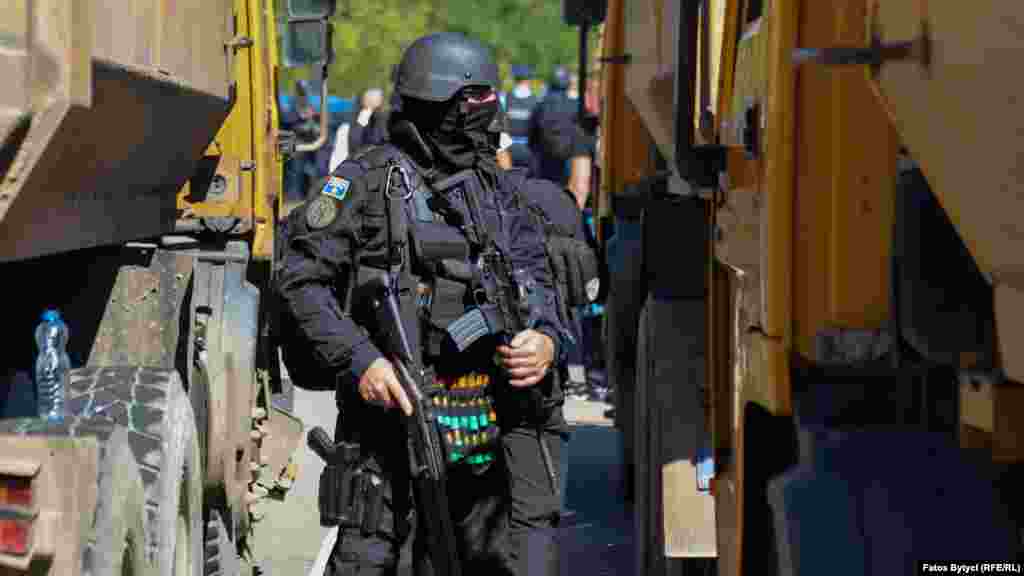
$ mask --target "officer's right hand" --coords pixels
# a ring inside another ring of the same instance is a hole
[[[409,417],[413,412],[413,406],[400,384],[391,362],[382,357],[374,361],[365,371],[358,384],[360,395],[366,402],[390,409],[394,407],[396,403],[401,406],[404,413]]]

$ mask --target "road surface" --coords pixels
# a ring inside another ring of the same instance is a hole
[[[602,403],[571,400],[566,405],[567,418],[573,426],[573,436],[570,444],[567,506],[576,512],[574,521],[561,528],[562,574],[605,576],[631,576],[634,551],[632,544],[632,517],[622,498],[619,459],[619,435],[603,414],[610,406]],[[267,515],[256,527],[254,547],[257,565],[265,576],[299,576],[309,574],[331,530],[319,526],[316,496],[318,479],[324,464],[303,443],[296,457],[299,467],[298,480],[283,502],[268,502],[262,506]],[[318,425],[333,435],[336,413],[332,393],[310,392],[295,388],[292,408],[296,416],[302,419],[307,430]]]
[[[317,494],[319,477],[324,464],[307,446],[304,440],[298,451],[293,457],[298,465],[298,478],[282,502],[268,500],[261,506],[266,515],[256,526],[254,546],[255,561],[266,576],[300,576],[308,574],[317,556],[322,540],[327,536],[329,529],[320,527],[317,503]],[[333,439],[336,411],[333,392],[314,392],[293,388],[294,393],[291,408],[294,415],[302,420],[307,432],[315,426],[323,427]]]

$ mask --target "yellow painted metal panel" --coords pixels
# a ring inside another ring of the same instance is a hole
[[[789,57],[796,45],[800,6],[792,2],[772,2],[762,32],[767,34],[765,66],[767,74],[763,119],[762,123],[764,148],[763,174],[762,247],[761,258],[762,328],[773,344],[762,348],[763,353],[770,356],[782,354],[791,347],[794,180],[794,134],[795,72]],[[788,370],[781,369],[789,363],[786,357],[765,357],[763,374],[765,395],[772,402],[764,406],[777,415],[789,413],[791,404]]]
[[[727,130],[727,119],[736,112],[729,106],[732,101],[734,78],[736,67],[736,54],[737,46],[734,40],[738,36],[740,5],[740,0],[727,0],[723,16],[722,29],[722,44],[720,52],[720,60],[716,102],[716,116],[718,123],[720,142]]]
[[[767,75],[763,123],[764,159],[763,163],[765,204],[762,213],[762,314],[764,332],[772,337],[781,338],[787,348],[791,343],[793,215],[794,197],[795,72],[790,56],[796,46],[799,6],[794,2],[771,2],[765,23],[767,38],[765,61]]]
[[[833,70],[820,66],[802,66],[798,71],[795,145],[798,151],[795,179],[797,192],[795,201],[794,228],[796,241],[793,246],[793,314],[794,350],[806,357],[813,357],[814,333],[828,322],[830,293],[828,267],[831,226],[831,204],[834,166],[832,133],[834,88]],[[833,43],[833,8],[830,2],[801,2],[800,46],[827,46]]]
[[[281,193],[281,160],[276,150],[278,122],[275,91],[273,85],[277,45],[272,2],[265,0],[236,0],[234,6],[235,36],[247,36],[253,40],[252,47],[238,47],[232,59],[233,67],[232,79],[235,97],[233,108],[214,140],[207,149],[206,156],[218,159],[217,173],[227,181],[228,193],[221,198],[196,201],[190,199],[190,186],[184,187],[178,196],[178,207],[186,217],[234,217],[242,220],[242,229],[254,232],[253,257],[257,259],[269,258],[273,251],[273,224]]]
[[[799,71],[796,138],[797,156],[795,221],[796,241],[793,246],[793,350],[807,357],[814,357],[814,334],[830,326],[873,328],[881,326],[889,315],[889,275],[897,137],[885,113],[872,96],[863,70],[803,66]],[[829,3],[804,2],[801,13],[800,46],[860,45],[866,43],[864,4],[858,0]]]
[[[710,30],[709,46],[710,81],[710,104],[713,113],[717,115],[718,111],[717,101],[722,71],[722,62],[723,40],[726,29],[726,13],[728,0],[709,0]]]
[[[254,175],[252,203],[254,226],[253,258],[259,260],[270,259],[273,253],[273,242],[274,226],[282,193],[282,164],[276,148],[278,124],[274,75],[276,68],[276,27],[272,0],[250,0],[253,39],[257,48],[253,50],[253,159],[258,163]]]
[[[605,131],[602,135],[602,146],[604,154],[604,170],[602,178],[609,194],[620,194],[625,185],[639,181],[653,173],[653,166],[650,160],[650,148],[653,140],[645,127],[643,119],[634,105],[625,95],[625,68],[618,64],[607,64],[608,76],[608,99],[605,105],[605,117],[602,123]],[[608,37],[607,48],[609,55],[621,54],[625,48],[623,24],[623,0],[611,0],[606,24]]]
[[[897,146],[896,132],[878,101],[873,97],[863,69],[833,70],[832,164],[833,169],[830,243],[829,248],[829,318],[834,325],[858,328],[880,328],[889,317],[890,267],[894,206]],[[864,3],[858,0],[833,1],[835,45],[866,45],[868,41],[865,25],[866,15]],[[814,190],[800,190],[799,194],[814,194]]]

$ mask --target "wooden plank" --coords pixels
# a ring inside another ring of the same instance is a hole
[[[991,448],[993,460],[999,462],[1017,462],[1024,461],[1024,421],[1019,416],[1024,410],[1024,386],[1013,382],[995,386],[991,382],[974,380],[962,382],[960,389],[961,421],[964,425],[992,435],[986,442]]]
[[[696,468],[690,460],[679,460],[665,464],[662,468],[662,484],[664,488],[664,506],[665,556],[672,558],[712,558],[718,555],[716,535],[714,500],[711,494],[697,493]]]

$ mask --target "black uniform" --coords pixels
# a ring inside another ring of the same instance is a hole
[[[392,112],[391,144],[371,148],[339,165],[321,195],[290,213],[283,236],[288,244],[279,256],[276,278],[283,305],[281,325],[285,363],[296,384],[308,388],[335,388],[340,412],[336,440],[359,442],[363,452],[362,467],[387,483],[383,520],[371,532],[343,531],[331,565],[334,574],[393,574],[399,551],[414,528],[405,432],[400,413],[365,404],[356,391],[361,375],[381,354],[371,338],[376,327],[366,320],[364,307],[351,288],[360,269],[389,266],[385,193],[391,161],[402,168],[391,182],[393,198],[405,198],[410,227],[452,226],[472,240],[480,234],[473,224],[479,214],[500,252],[535,281],[540,299],[536,329],[553,338],[557,362],[570,338],[559,319],[541,231],[527,211],[523,197],[560,193],[549,184],[496,169],[493,147],[476,137],[482,126],[489,126],[497,107],[480,116],[459,117],[459,133],[444,127],[461,108],[447,101],[407,100],[405,110]],[[420,299],[423,363],[448,382],[468,373],[488,380],[501,433],[495,437],[493,462],[454,464],[448,475],[450,508],[465,574],[491,569],[494,574],[541,575],[558,573],[558,553],[553,531],[559,517],[559,497],[542,457],[541,442],[546,444],[557,471],[561,436],[565,431],[556,378],[550,376],[531,389],[511,389],[493,361],[498,335],[485,335],[460,352],[444,330],[472,299],[472,292],[417,269],[403,297],[416,297],[418,287],[429,287],[431,298]],[[432,185],[468,164],[484,185],[476,192],[479,210],[471,212],[465,187],[440,192]],[[413,545],[418,574],[433,573],[421,547],[426,540],[418,535]],[[433,42],[466,42],[456,34],[427,36]],[[543,407],[536,403],[535,389],[543,396]],[[416,264],[404,257],[407,272]]]
[[[593,141],[584,134],[577,121],[578,113],[577,102],[569,98],[563,90],[554,90],[548,93],[542,102],[535,107],[529,121],[529,147],[535,159],[536,177],[552,181],[563,187],[567,185],[569,176],[568,160],[574,157],[593,155]]]

